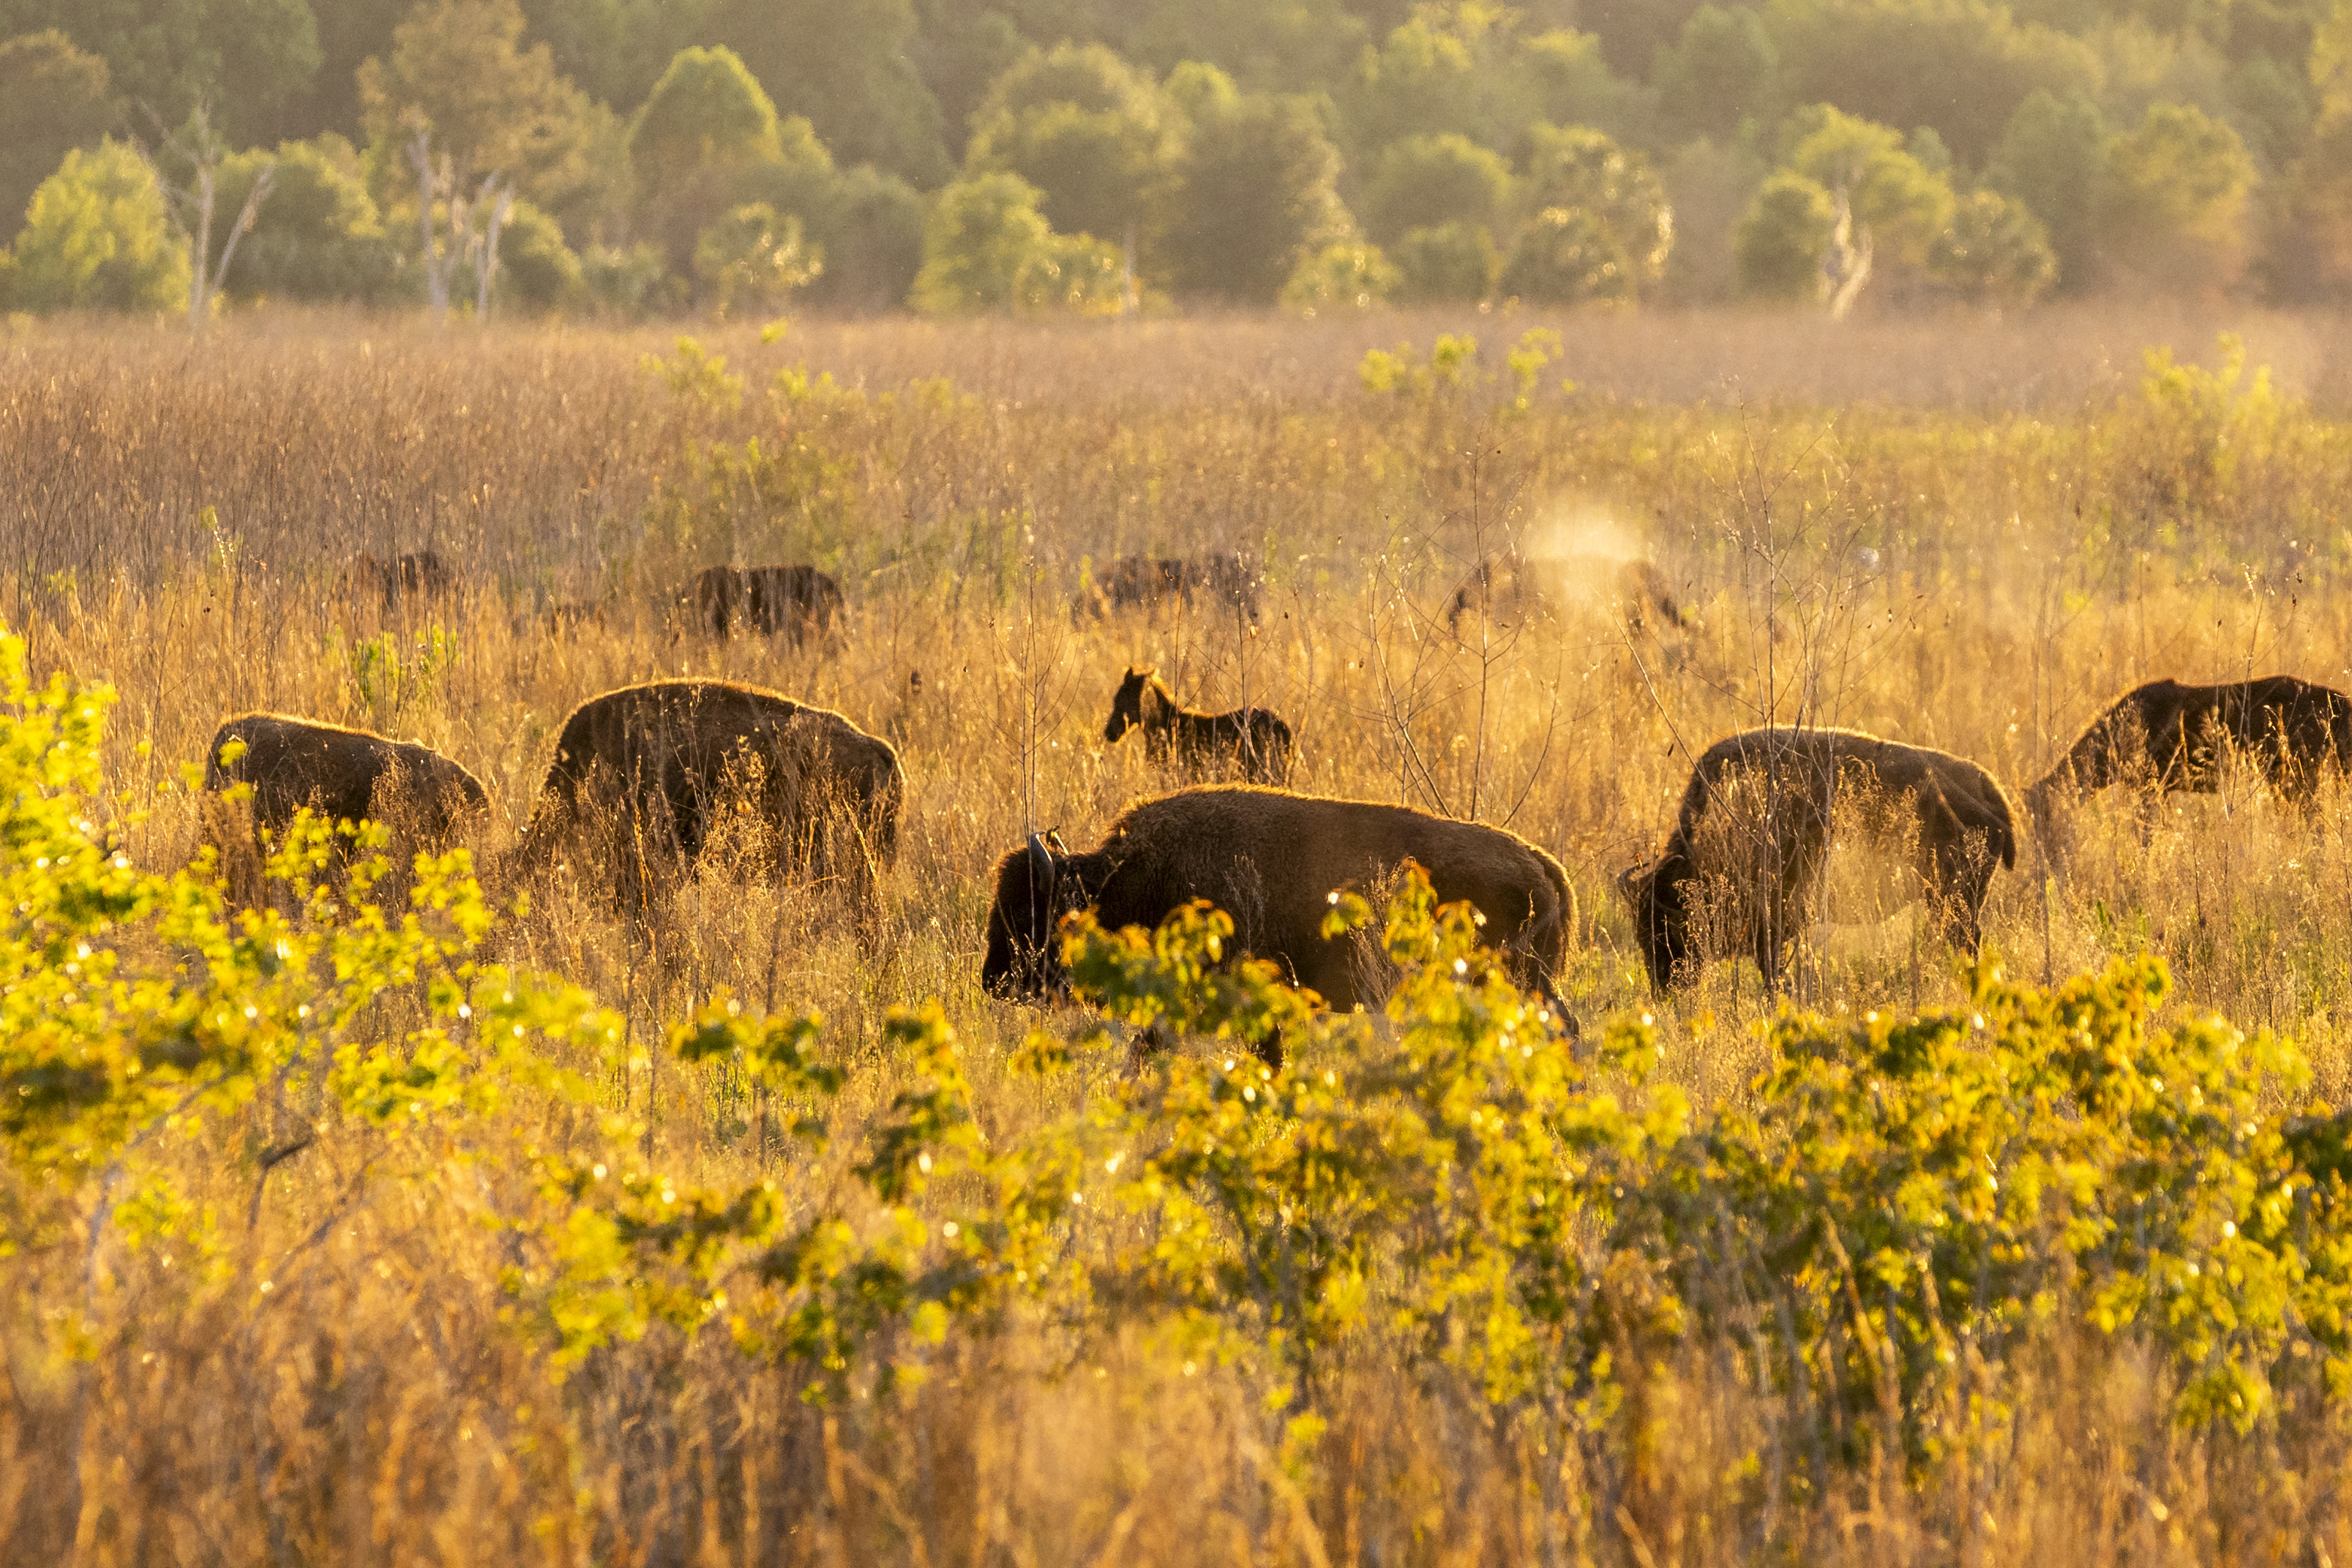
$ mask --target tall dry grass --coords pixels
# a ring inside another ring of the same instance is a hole
[[[721,984],[773,1007],[821,1006],[852,1048],[861,1103],[887,1101],[896,1066],[871,1045],[885,1006],[936,994],[962,1030],[989,1114],[1013,1125],[1043,1111],[1000,1071],[1026,1019],[976,988],[989,866],[1034,828],[1088,842],[1123,805],[1173,782],[1099,731],[1121,669],[1150,663],[1194,706],[1272,706],[1298,730],[1297,789],[1396,800],[1508,825],[1561,856],[1579,898],[1567,992],[1589,1019],[1641,1008],[1663,1024],[1669,1074],[1704,1103],[1745,1092],[1772,1009],[1749,965],[1722,964],[1679,1000],[1650,998],[1612,879],[1665,831],[1694,751],[1759,721],[1850,725],[1969,755],[2020,788],[2125,685],[2283,672],[2344,685],[2352,457],[2339,322],[2259,319],[2248,341],[2314,403],[2261,429],[2200,425],[2141,397],[2141,346],[2206,350],[2217,321],[2193,313],[1857,325],[1730,317],[1580,319],[1523,413],[1498,362],[1529,319],[1240,320],[1108,327],[811,323],[770,344],[748,328],[705,336],[745,386],[677,377],[671,333],[430,333],[403,322],[263,316],[191,343],[139,330],[40,327],[0,340],[0,617],[31,639],[34,664],[116,685],[115,782],[156,801],[129,849],[160,865],[195,850],[197,813],[173,781],[226,715],[263,706],[383,729],[439,747],[490,789],[486,864],[520,834],[563,716],[586,695],[656,674],[727,674],[838,708],[899,746],[911,782],[880,941],[868,955],[824,900],[717,865],[676,891],[655,943],[634,938],[588,890],[549,889],[505,938],[509,956],[590,985],[647,1034]],[[1244,1387],[1220,1371],[1036,1325],[959,1349],[924,1389],[827,1411],[797,1405],[783,1374],[652,1335],[560,1380],[500,1322],[497,1253],[464,1181],[412,1213],[369,1203],[362,1176],[295,1166],[257,1187],[250,1171],[188,1172],[191,1189],[257,1216],[254,1245],[332,1219],[299,1278],[275,1295],[137,1325],[76,1427],[36,1311],[63,1254],[1,1260],[0,1539],[21,1562],[1725,1562],[1775,1554],[1858,1562],[2326,1561],[2345,1553],[2342,1433],[2326,1420],[2223,1439],[2175,1432],[2151,1373],[2076,1373],[2056,1333],[2000,1469],[1922,1494],[1874,1485],[1752,1532],[1753,1456],[1803,1438],[1806,1413],[1708,1364],[1668,1369],[1636,1462],[1609,1473],[1371,1357],[1351,1370],[1312,1461],[1286,1465]],[[2059,976],[2147,946],[2172,962],[2180,1006],[2296,1035],[2336,1099],[2352,1075],[2352,802],[2287,811],[2248,778],[2216,798],[2178,798],[2148,831],[2121,800],[2087,810],[2065,885],[2030,857],[1996,882],[1989,938],[2015,968]],[[1695,620],[1685,631],[1591,607],[1536,626],[1443,625],[1446,596],[1478,558],[1507,545],[1655,560]],[[1843,869],[1794,983],[1811,1007],[1933,1006],[1958,995],[1951,960],[1874,878]],[[679,627],[677,593],[697,566],[805,559],[844,580],[849,622],[824,646],[705,639]],[[776,1167],[737,1086],[646,1053],[608,1091],[646,1122],[646,1157],[692,1175]],[[1114,554],[1245,549],[1267,576],[1256,622],[1205,606],[1105,621],[1073,612],[1085,575]],[[1467,387],[1374,396],[1356,382],[1364,349],[1473,330],[1490,371]],[[461,571],[455,601],[381,607],[339,591],[352,556],[429,548]],[[551,629],[549,605],[598,604],[602,622]]]

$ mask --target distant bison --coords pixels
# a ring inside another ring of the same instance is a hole
[[[1293,735],[1288,725],[1270,710],[1249,707],[1214,714],[1182,708],[1154,670],[1129,667],[1115,695],[1104,735],[1107,743],[1116,743],[1131,728],[1141,728],[1148,757],[1195,768],[1232,766],[1250,781],[1276,784],[1288,777]]]
[[[375,821],[392,831],[394,864],[422,851],[437,852],[449,847],[471,818],[487,811],[488,799],[482,785],[462,766],[426,747],[300,717],[257,712],[230,719],[218,728],[209,747],[205,789],[220,794],[241,783],[251,787],[251,828],[281,837],[306,807],[326,822]],[[241,903],[258,903],[258,868],[247,862],[246,841],[219,844]]]
[[[2054,768],[2026,789],[2027,804],[2046,852],[2057,849],[2056,817],[2061,808],[2118,782],[2135,784],[2157,798],[2173,791],[2210,793],[2218,789],[2226,751],[2236,749],[2284,800],[2307,802],[2326,772],[2352,762],[2352,698],[2335,689],[2285,675],[2234,683],[2194,686],[2164,678],[2126,692],[2087,727]]]
[[[2014,868],[2016,846],[2012,812],[2000,787],[1981,767],[1955,756],[1846,730],[1776,728],[1745,732],[1715,743],[1697,761],[1683,798],[1676,825],[1657,859],[1620,877],[1654,987],[1662,993],[1696,975],[1706,958],[1751,952],[1769,985],[1779,985],[1783,950],[1801,930],[1826,862],[1833,821],[1906,859],[1947,938],[1972,953],[1979,945],[1981,910],[1995,864]]]
[[[538,616],[539,628],[550,637],[560,637],[585,629],[603,629],[607,622],[604,604],[594,601],[565,601],[548,603]]]
[[[1064,915],[1091,907],[1105,927],[1155,926],[1188,901],[1207,899],[1233,918],[1238,950],[1276,963],[1336,1009],[1376,1002],[1387,987],[1383,977],[1348,939],[1328,940],[1320,933],[1335,889],[1375,890],[1410,861],[1425,870],[1441,902],[1470,902],[1487,918],[1487,933],[1521,985],[1543,990],[1553,1002],[1574,907],[1564,872],[1552,856],[1505,830],[1433,817],[1402,806],[1313,797],[1253,786],[1201,786],[1138,805],[1115,821],[1098,849],[1085,853],[1063,853],[1037,836],[997,864],[982,978],[990,993],[1039,997],[1065,984],[1054,932]]]
[[[655,884],[681,874],[698,860],[730,814],[741,813],[758,846],[781,873],[834,881],[850,889],[870,916],[877,872],[893,860],[905,779],[893,748],[837,714],[751,686],[720,681],[666,680],[616,690],[584,701],[567,719],[513,866],[526,877],[543,869],[572,845],[607,856],[623,908],[641,915],[650,905]]]
[[[1258,616],[1259,576],[1237,552],[1221,552],[1181,558],[1122,557],[1114,560],[1094,581],[1091,612],[1098,617],[1124,612],[1146,611],[1166,603],[1191,605],[1198,600],[1211,600],[1255,622]]]
[[[697,575],[691,590],[696,627],[721,638],[739,632],[787,636],[795,643],[824,637],[843,612],[845,599],[836,579],[813,566],[803,564],[741,569],[725,566],[708,567]]]
[[[1480,620],[1503,627],[1542,619],[1556,619],[1574,606],[1595,606],[1612,610],[1635,630],[1687,629],[1694,623],[1675,598],[1666,579],[1652,562],[1585,555],[1553,558],[1524,556],[1516,551],[1481,560],[1456,590],[1447,604],[1446,625],[1459,638],[1476,629]]]
[[[366,551],[358,555],[343,582],[346,596],[368,595],[379,598],[387,608],[395,608],[406,598],[444,598],[456,591],[456,575],[439,555],[430,549],[403,554],[385,561]]]

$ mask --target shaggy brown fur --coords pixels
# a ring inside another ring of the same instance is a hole
[[[708,567],[697,575],[692,589],[694,623],[699,630],[722,637],[740,632],[765,635],[786,634],[796,643],[825,635],[842,613],[845,600],[835,578],[808,564],[740,569],[723,566]]]
[[[1677,602],[1664,576],[1651,562],[1590,556],[1538,559],[1513,552],[1482,560],[1457,589],[1447,605],[1447,626],[1458,637],[1475,629],[1480,617],[1503,627],[1535,620],[1558,618],[1570,606],[1593,603],[1616,611],[1633,629],[1686,629],[1693,623]]]
[[[1278,783],[1289,775],[1293,735],[1287,723],[1267,709],[1249,707],[1216,714],[1182,708],[1153,670],[1129,667],[1115,696],[1104,736],[1106,743],[1116,743],[1131,728],[1141,728],[1147,753],[1153,760],[1202,768],[1227,765],[1236,768],[1244,779],[1259,783]]]
[[[1948,940],[1973,953],[1980,942],[1980,915],[1994,865],[2014,867],[2016,844],[2012,810],[2000,785],[1979,766],[1951,755],[1843,729],[1774,729],[1748,731],[1717,742],[1698,759],[1682,800],[1677,824],[1654,862],[1627,871],[1620,879],[1654,985],[1661,992],[1696,976],[1706,958],[1751,951],[1768,983],[1778,986],[1783,950],[1801,928],[1826,861],[1833,815],[1883,849],[1905,854]],[[1693,932],[1693,918],[1703,914],[1712,930]]]
[[[622,906],[639,915],[648,908],[659,881],[676,881],[700,856],[724,814],[738,810],[751,817],[761,847],[785,873],[840,881],[870,915],[878,870],[892,862],[905,781],[894,749],[838,714],[748,685],[716,681],[665,680],[610,692],[583,702],[567,719],[513,867],[525,877],[542,871],[570,844],[609,856]]]
[[[389,858],[397,868],[421,850],[437,853],[450,846],[470,819],[487,810],[488,796],[479,782],[463,767],[428,747],[346,727],[289,716],[257,712],[230,719],[218,728],[209,747],[205,789],[219,794],[238,784],[251,785],[250,831],[231,832],[215,818],[219,842],[236,901],[250,905],[260,899],[258,862],[247,856],[248,843],[257,852],[260,831],[280,838],[304,808],[330,822],[373,821],[394,831]],[[236,742],[245,748],[234,760],[224,760],[224,749]]]
[[[365,594],[380,597],[386,608],[396,608],[405,597],[437,598],[452,594],[457,585],[455,573],[435,551],[425,550],[400,555],[387,561],[364,551],[356,558],[345,580],[345,593],[351,596]]]
[[[2026,802],[2046,852],[2057,850],[2056,820],[2061,809],[2116,783],[2136,783],[2155,799],[2171,791],[2212,792],[2218,789],[2225,756],[2234,747],[2284,800],[2308,802],[2326,771],[2352,762],[2352,698],[2335,689],[2284,675],[2215,685],[2189,685],[2168,679],[2147,683],[2124,695],[2088,726],[2055,767],[2026,790]]]
[[[1252,786],[1200,786],[1137,805],[1118,819],[1096,851],[1061,853],[1039,840],[1005,856],[994,870],[995,898],[987,924],[982,985],[994,995],[1039,997],[1064,984],[1054,931],[1064,914],[1092,907],[1105,927],[1154,926],[1190,900],[1207,899],[1233,917],[1238,951],[1276,962],[1334,1009],[1376,1002],[1386,987],[1352,942],[1326,940],[1320,933],[1334,889],[1374,890],[1410,860],[1425,870],[1441,902],[1470,902],[1488,919],[1488,934],[1521,984],[1550,991],[1561,967],[1574,905],[1563,870],[1550,855],[1504,830],[1433,817],[1402,806],[1315,797]]]
[[[1237,552],[1222,552],[1185,558],[1122,557],[1115,559],[1095,581],[1091,611],[1098,617],[1129,611],[1148,610],[1163,603],[1192,604],[1198,598],[1213,600],[1255,622],[1258,616],[1259,576]]]

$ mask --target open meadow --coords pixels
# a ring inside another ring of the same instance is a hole
[[[696,332],[453,327],[358,316],[251,313],[201,337],[61,319],[0,329],[0,613],[33,677],[113,690],[86,792],[90,875],[168,875],[200,857],[209,821],[189,778],[225,716],[271,708],[425,742],[474,772],[491,807],[467,846],[501,921],[475,952],[427,897],[416,936],[356,938],[329,894],[243,947],[121,907],[123,964],[253,1008],[246,1056],[64,1081],[11,1056],[0,1206],[0,1561],[100,1563],[2320,1563],[2352,1560],[2351,1293],[2328,1108],[2352,1099],[2352,794],[2282,802],[2248,764],[2144,814],[2123,789],[2083,804],[2062,878],[2024,831],[1986,906],[1987,967],[1976,974],[1867,856],[1839,853],[1781,998],[1741,959],[1654,997],[1616,880],[1665,838],[1696,752],[1736,729],[1848,727],[1970,758],[2021,796],[2126,687],[2284,674],[2352,688],[2352,325],[2335,318],[2074,306],[2000,318],[1489,313],[1473,308],[1322,319],[725,325]],[[1303,1025],[1260,1126],[1231,1037],[1130,1053],[1127,1021],[992,998],[978,978],[994,863],[1037,831],[1089,848],[1121,809],[1188,780],[1102,728],[1127,668],[1150,665],[1195,708],[1272,707],[1297,733],[1290,787],[1506,826],[1559,859],[1574,897],[1562,993],[1583,1030],[1574,1048],[1480,994],[1566,1076],[1422,1100],[1402,1068],[1455,1005],[1435,964],[1389,1019]],[[617,685],[724,675],[835,709],[897,747],[908,784],[873,935],[825,888],[786,886],[724,847],[635,926],[585,876],[505,877],[569,711]],[[2078,1064],[1937,1101],[1958,1071],[1789,1079],[1921,1015],[1955,1020],[1932,1051],[2021,1063],[2111,1026],[2141,1080],[2111,1122]],[[794,562],[835,575],[846,610],[826,638],[704,635],[682,596],[700,568]],[[1672,606],[1601,593],[1522,623],[1448,608],[1473,568],[1507,549],[1590,563],[1650,563]],[[1116,557],[1239,551],[1263,573],[1255,617],[1211,599],[1099,614],[1091,589]],[[2053,1016],[2024,993],[2153,955],[2171,982]],[[458,1002],[491,960],[551,988],[504,1041]],[[432,549],[457,575],[446,598],[355,591],[353,559]],[[19,965],[58,961],[34,908],[59,871],[10,838]],[[1423,1134],[1475,1100],[1515,1120],[1440,1157]],[[88,1025],[93,1061],[171,1007],[152,998]],[[1302,1126],[1333,1129],[1329,1168],[1302,1155]],[[1312,1097],[1374,1060],[1363,1096]]]

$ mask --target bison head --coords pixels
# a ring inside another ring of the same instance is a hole
[[[1005,856],[997,868],[995,898],[989,915],[982,981],[989,994],[1007,998],[1043,997],[1062,984],[1061,966],[1054,937],[1060,917],[1079,904],[1085,895],[1069,854],[1059,851],[1058,836],[1032,834],[1024,848]]]
[[[1632,910],[1636,940],[1641,946],[1654,991],[1664,995],[1675,988],[1677,969],[1694,956],[1684,891],[1693,869],[1685,853],[1672,845],[1654,862],[1629,868],[1618,879],[1618,888]]]

